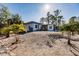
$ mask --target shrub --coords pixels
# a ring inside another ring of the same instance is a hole
[[[19,33],[25,32],[25,29],[23,24],[20,24],[19,27]]]
[[[6,35],[4,36],[9,37],[9,33],[11,29],[10,27],[5,27],[1,29],[1,34]]]
[[[12,32],[16,34],[23,33],[25,32],[25,28],[24,28],[23,24],[13,24],[8,27],[5,27],[0,30],[0,32],[1,34],[7,36],[5,37],[9,37],[10,31],[14,31]]]
[[[12,27],[12,31],[15,33],[20,33],[25,32],[25,28],[24,28],[23,24],[14,24],[10,27]]]
[[[10,26],[13,27],[11,29],[14,33],[18,33],[19,25],[18,24],[14,24]]]

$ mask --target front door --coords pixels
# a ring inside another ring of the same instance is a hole
[[[33,28],[29,26],[29,31],[32,32],[33,30]]]

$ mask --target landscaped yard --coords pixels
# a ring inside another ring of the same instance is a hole
[[[79,42],[77,41],[71,41],[71,43],[72,43],[77,47],[72,48],[74,47],[68,45],[67,43],[67,39],[63,38],[60,32],[50,32],[44,31],[46,32],[43,31],[39,32],[33,32],[27,33],[23,35],[18,35],[18,39],[19,38],[24,41],[20,42],[16,43],[18,44],[13,44],[17,46],[16,48],[8,52],[8,54],[6,53],[2,53],[1,55],[14,55],[19,56],[20,55],[25,56],[29,55],[34,56],[46,56],[46,55],[50,56],[54,55],[59,56],[63,56],[63,55],[67,56],[74,55],[79,55],[78,49],[79,47]],[[76,37],[79,37],[77,34]],[[74,38],[73,36],[72,38]]]

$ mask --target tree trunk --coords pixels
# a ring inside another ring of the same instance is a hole
[[[64,36],[64,32],[62,30],[62,36]]]
[[[78,30],[78,34],[79,36],[79,32]]]
[[[6,35],[6,38],[10,37],[9,36],[9,31]]]
[[[71,38],[71,34],[72,33],[68,32],[68,45],[71,45],[71,40],[70,42]]]
[[[74,32],[72,32],[72,37],[74,34]]]
[[[68,45],[71,45],[70,38],[68,38]]]

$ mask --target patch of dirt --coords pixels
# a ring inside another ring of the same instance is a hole
[[[0,51],[3,53],[0,53],[1,56],[5,56],[3,55],[8,56],[8,55],[11,56],[75,56],[73,55],[78,56],[79,54],[78,50],[79,52],[79,42],[77,41],[73,41],[72,39],[71,43],[74,45],[69,46],[67,43],[67,39],[62,37],[61,32],[51,32],[43,31],[39,32],[40,31],[36,32],[32,32],[21,35],[18,35],[16,36],[18,41],[16,42],[18,43],[11,45],[8,49],[11,51],[7,51],[7,53],[5,47],[0,48]],[[75,36],[75,37],[79,37],[77,36],[79,35]],[[74,38],[73,36],[72,38]]]
[[[60,32],[30,32],[32,33],[27,33],[21,36],[23,36],[23,39],[25,39],[25,41],[21,43],[18,44],[16,49],[12,50],[13,53],[17,55],[15,56],[73,56],[74,54],[69,50],[71,49],[70,46],[67,45],[67,39],[65,39],[61,37],[60,36]],[[57,39],[56,37],[57,35]]]

